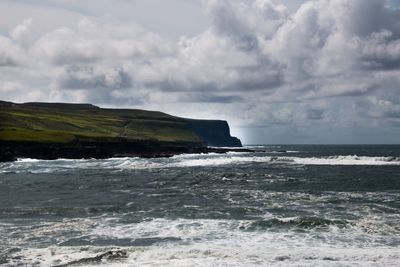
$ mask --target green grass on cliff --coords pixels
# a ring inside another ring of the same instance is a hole
[[[46,142],[55,142],[66,143],[76,141],[112,141],[123,140],[135,141],[144,140],[152,140],[172,142],[200,142],[200,138],[183,123],[180,119],[164,113],[140,110],[101,109],[91,105],[57,104],[45,104],[41,103],[21,104],[14,104],[0,101],[0,141],[23,141]]]

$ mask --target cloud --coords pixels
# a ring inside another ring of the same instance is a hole
[[[4,87],[0,89],[6,100],[25,101],[27,94],[17,92],[29,91],[29,100],[50,101],[54,100],[83,101],[106,105],[151,107],[176,114],[184,111],[186,116],[214,117],[220,113],[241,127],[277,125],[288,129],[301,136],[306,132],[311,133],[318,127],[347,127],[377,125],[390,125],[396,127],[400,106],[400,10],[387,6],[382,0],[321,0],[305,1],[299,8],[293,9],[269,0],[244,1],[208,0],[203,3],[210,27],[195,36],[183,36],[177,41],[172,41],[135,23],[102,17],[88,17],[44,32],[35,30],[35,19],[27,19],[0,36],[0,78]],[[79,11],[80,1],[74,1],[74,13]],[[57,9],[65,5],[70,9],[70,5],[59,0]]]
[[[187,102],[202,103],[200,102],[209,103],[215,103],[226,104],[239,102],[243,101],[242,97],[238,95],[218,95],[211,93],[190,93],[183,95],[179,96],[178,101]]]
[[[29,18],[25,20],[20,24],[18,25],[10,32],[10,36],[12,37],[12,39],[20,43],[23,43],[29,41],[30,30],[32,23],[32,18]]]
[[[65,71],[64,75],[60,80],[60,87],[67,89],[100,89],[104,88],[113,89],[123,89],[132,87],[132,82],[130,76],[121,68],[105,68],[101,66],[92,67],[76,66],[68,66]]]
[[[34,45],[33,49],[37,56],[44,60],[48,60],[56,64],[94,63],[104,61],[145,60],[160,57],[169,56],[174,52],[171,44],[155,34],[147,31],[136,25],[123,25],[111,23],[96,23],[88,19],[82,19],[73,27],[63,27],[50,32],[42,36]]]
[[[11,39],[3,36],[0,36],[0,66],[3,67],[18,66],[21,60],[20,56],[20,49],[16,46],[15,45]]]

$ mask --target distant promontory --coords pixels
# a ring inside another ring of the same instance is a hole
[[[210,147],[242,147],[241,141],[237,138],[231,136],[228,122],[220,120],[197,120],[177,117],[160,112],[135,109],[105,109],[89,104],[43,103],[30,103],[18,104],[10,102],[0,101],[0,161],[14,160],[18,158],[54,159],[61,158],[100,158],[137,156],[142,157],[153,157],[168,156],[185,153],[220,152],[225,149],[218,150]]]

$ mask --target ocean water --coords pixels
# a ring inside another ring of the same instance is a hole
[[[400,266],[400,146],[255,146],[257,153],[242,153],[187,155],[156,159],[118,158],[103,160],[61,160],[52,161],[24,159],[11,163],[0,163],[0,266],[387,266]]]

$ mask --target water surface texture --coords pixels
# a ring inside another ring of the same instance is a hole
[[[400,259],[400,146],[256,146],[260,152],[199,155],[185,155],[159,159],[119,158],[103,160],[61,160],[51,161],[22,159],[17,162],[0,164],[0,266],[307,266],[398,266]]]

